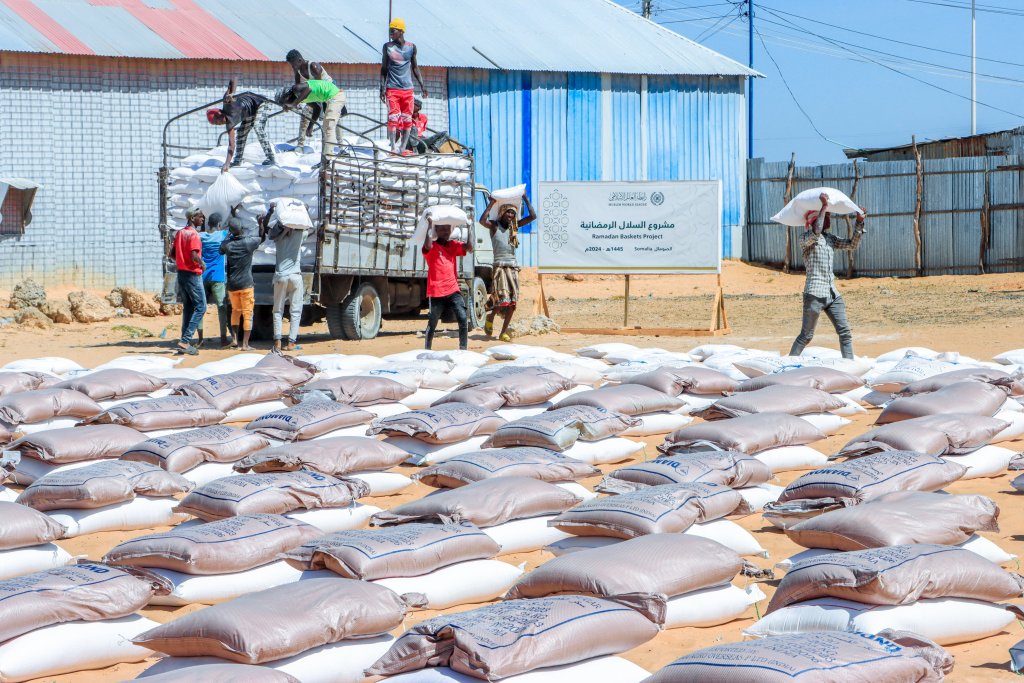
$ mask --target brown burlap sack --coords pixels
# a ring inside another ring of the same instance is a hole
[[[488,478],[513,476],[528,477],[545,481],[565,481],[576,480],[600,474],[600,470],[591,465],[548,449],[529,447],[481,450],[453,457],[419,471],[412,478],[434,488],[455,488]]]
[[[259,513],[282,514],[299,509],[334,508],[351,506],[356,499],[368,494],[370,488],[363,481],[335,477],[311,471],[302,470],[294,472],[266,473],[237,475],[221,478],[193,490],[176,506],[175,511],[193,515],[207,521],[214,521],[230,517]]]
[[[61,381],[57,377],[40,372],[2,371],[0,375],[0,396],[51,387]]]
[[[880,496],[861,505],[833,510],[785,529],[787,536],[797,544],[807,548],[822,548],[847,551],[911,544],[959,545],[979,531],[998,531],[999,507],[988,497],[977,495],[949,495],[929,492],[899,491]]]
[[[7,550],[43,544],[62,538],[67,529],[50,517],[34,509],[15,502],[0,501],[0,551]]]
[[[505,407],[534,405],[546,402],[563,391],[573,388],[575,383],[553,372],[543,373],[524,373],[502,376],[487,382],[464,385],[438,400],[433,405],[440,405],[444,403],[457,402],[483,406],[493,410]]]
[[[497,680],[539,668],[568,664],[598,656],[623,652],[646,642],[658,634],[658,627],[639,613],[628,607],[602,599],[584,596],[556,596],[547,598],[514,600],[489,605],[473,610],[440,616],[417,624],[395,641],[390,650],[366,671],[367,675],[392,675],[433,666],[446,666],[462,674],[489,681]]]
[[[560,452],[569,449],[577,440],[594,441],[616,435],[640,423],[640,419],[590,406],[573,406],[544,412],[536,415],[518,419],[501,426],[482,444],[484,448],[501,448],[527,446],[538,447]]]
[[[121,456],[122,460],[147,462],[172,472],[186,472],[205,462],[232,463],[271,445],[265,437],[246,430],[224,425],[216,425],[153,438],[136,443]]]
[[[5,444],[9,442],[13,439],[14,435],[7,427],[0,423],[0,444]]]
[[[303,396],[314,391],[322,392],[337,402],[360,407],[397,402],[415,393],[415,389],[389,378],[368,376],[344,376],[330,379],[318,379],[299,388],[289,390],[285,395],[285,402],[290,405],[301,402]]]
[[[806,444],[823,439],[824,435],[807,421],[795,416],[782,413],[761,413],[710,423],[703,423],[682,428],[666,436],[663,444],[657,450],[668,453],[674,450],[709,446],[724,450],[733,450],[748,454],[752,454],[775,447]]]
[[[184,429],[208,426],[220,423],[226,416],[224,412],[195,397],[187,396],[168,396],[162,398],[133,401],[118,404],[83,422],[83,424],[118,424],[131,427],[141,431],[152,431],[170,429]]]
[[[104,401],[145,395],[163,388],[167,385],[164,380],[133,370],[121,368],[101,370],[60,382],[56,387],[74,390],[85,394],[96,401]]]
[[[744,563],[735,552],[713,540],[682,534],[653,534],[606,546],[573,552],[550,560],[523,576],[507,595],[505,599],[536,598],[562,594],[588,595],[608,599],[633,607],[656,623],[664,625],[668,598],[729,582],[743,569]]]
[[[969,452],[987,444],[990,439],[1008,426],[1007,422],[990,417],[959,414],[943,414],[916,418],[877,427],[852,439],[833,457],[856,457],[889,450],[903,450],[920,452],[936,456],[962,454]]]
[[[512,520],[559,513],[581,502],[579,497],[551,483],[524,477],[501,477],[485,480],[454,489],[441,490],[421,499],[411,501],[395,508],[377,513],[371,518],[371,525],[382,526],[424,520],[435,520],[445,523],[468,521],[480,527],[492,527]]]
[[[395,415],[374,419],[366,435],[409,436],[431,444],[443,444],[459,442],[474,436],[491,434],[505,423],[504,419],[485,407],[458,403],[451,403],[427,409],[410,411]]]
[[[285,552],[322,536],[322,532],[313,526],[280,515],[268,514],[253,514],[239,516],[134,538],[117,545],[105,555],[103,561],[110,564],[165,569],[192,575],[224,574],[248,570],[280,559]]]
[[[713,483],[735,488],[754,486],[771,480],[773,476],[768,466],[751,456],[732,451],[702,451],[662,456],[652,460],[620,468],[609,473],[595,489],[602,492],[621,494],[652,486],[690,482]]]
[[[795,563],[786,574],[772,597],[766,613],[806,600],[829,597],[876,605],[901,605],[910,604],[920,599],[949,597],[998,602],[1018,597],[1024,592],[1024,577],[1006,571],[982,556],[961,547],[927,544],[914,544],[821,555]]]
[[[745,392],[760,390],[769,386],[786,385],[812,388],[829,393],[844,393],[864,386],[864,381],[851,374],[831,368],[821,367],[804,367],[756,377],[739,383],[738,391]]]
[[[937,391],[952,384],[968,381],[981,382],[1004,388],[1011,396],[1019,396],[1024,395],[1024,383],[1001,370],[990,368],[965,368],[936,375],[913,382],[905,386],[897,392],[896,396],[910,396]]]
[[[6,449],[19,451],[24,456],[51,463],[55,465],[108,458],[117,458],[146,437],[140,432],[124,425],[102,424],[40,431],[23,437],[10,444]]]
[[[875,424],[881,425],[924,416],[953,413],[987,416],[993,416],[1005,402],[1008,395],[1004,388],[992,384],[970,381],[965,381],[948,385],[934,392],[898,398],[887,404],[877,419]]]
[[[316,399],[303,402],[285,409],[273,411],[257,418],[246,425],[246,429],[281,441],[299,441],[311,439],[339,429],[369,423],[374,417],[373,413],[345,404],[327,400]]]
[[[448,524],[431,524],[411,523],[378,529],[342,531],[313,539],[287,553],[285,557],[292,565],[304,570],[328,569],[343,577],[370,581],[379,579],[422,575],[459,562],[494,558],[500,551],[498,544],[473,524],[464,522]]]
[[[658,412],[670,412],[684,406],[684,401],[642,384],[621,384],[572,394],[558,402],[551,410],[555,410],[568,407],[585,406],[595,407],[630,416],[638,416]]]
[[[243,458],[234,464],[234,469],[239,472],[279,472],[306,469],[337,476],[358,472],[387,470],[404,462],[410,456],[407,452],[391,444],[373,438],[353,436],[344,436],[311,441],[297,442],[261,450]]]
[[[53,387],[15,393],[0,397],[0,421],[12,425],[40,423],[57,417],[78,418],[87,418],[101,413],[102,409],[94,400],[77,391]]]
[[[132,639],[135,644],[172,656],[186,657],[213,656],[240,663],[257,664],[297,655],[312,648],[346,639],[368,638],[386,633],[402,624],[407,605],[392,590],[371,583],[340,578],[309,579],[249,594],[186,615],[150,630]]]
[[[822,632],[785,635],[744,642],[721,644],[698,650],[673,662],[646,679],[642,683],[737,683],[741,681],[755,681],[759,683],[824,683],[828,682],[889,683],[940,683],[953,668],[954,658],[937,644],[911,633],[885,630],[877,634],[854,632]]]
[[[803,474],[785,488],[776,502],[765,506],[767,510],[804,500],[810,505],[830,507],[856,505],[885,494],[900,491],[936,491],[961,478],[966,470],[963,466],[935,456],[911,451],[885,451],[835,464]]]
[[[126,570],[92,562],[86,562],[77,565],[62,567],[0,581],[0,642],[46,626],[76,620],[97,621],[127,616],[145,606],[154,595],[164,595],[170,593],[170,583],[148,572],[137,570]]]
[[[784,413],[791,415],[800,415],[829,412],[844,407],[846,403],[830,393],[811,388],[788,385],[773,385],[758,390],[740,393],[719,400],[708,408],[693,414],[705,420],[717,420],[769,412]]]
[[[283,672],[268,667],[233,663],[222,664],[203,664],[154,675],[144,675],[146,683],[196,683],[200,681],[204,683],[302,683],[296,678]]]
[[[279,379],[285,380],[293,386],[299,386],[312,380],[318,371],[315,365],[284,354],[270,352],[251,369],[265,373]]]
[[[108,460],[69,470],[51,472],[37,479],[19,495],[17,502],[41,511],[64,509],[91,509],[132,500],[138,495],[153,497],[169,497],[192,490],[193,484],[179,474],[171,473],[149,463]]]
[[[656,486],[620,495],[593,499],[582,503],[548,521],[548,525],[566,533],[582,536],[603,536],[628,539],[655,533],[682,533],[694,524],[718,519],[738,511],[747,512],[746,507],[740,494],[728,487],[717,484],[689,482]]]
[[[702,395],[717,395],[735,391],[738,386],[737,382],[723,373],[709,368],[691,366],[675,367],[663,366],[649,372],[643,373],[623,381],[624,385],[642,385],[671,396],[678,396],[684,393]]]
[[[247,370],[231,373],[211,376],[182,386],[175,390],[176,395],[191,396],[202,400],[226,413],[238,407],[280,399],[292,386],[289,382],[266,373],[253,370]]]

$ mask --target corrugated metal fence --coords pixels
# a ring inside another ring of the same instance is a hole
[[[800,228],[785,228],[769,219],[785,205],[786,187],[792,171],[791,195],[820,186],[836,187],[849,195],[868,212],[867,233],[852,259],[836,254],[836,274],[874,276],[905,276],[1024,271],[1024,178],[1018,156],[952,158],[917,161],[859,162],[845,164],[803,167],[757,159],[748,162],[748,213],[744,259],[753,262],[800,270],[804,269],[799,244]],[[853,222],[840,220],[832,227],[837,236],[847,236]]]

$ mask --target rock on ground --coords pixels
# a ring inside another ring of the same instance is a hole
[[[114,308],[124,307],[122,291],[118,288],[113,288],[104,298]]]
[[[46,302],[46,295],[44,287],[30,278],[29,278],[17,284],[14,288],[12,292],[9,304],[10,308],[17,310],[29,307],[37,307]]]
[[[72,323],[75,319],[72,313],[70,303],[62,300],[46,300],[38,308],[43,314],[55,323],[66,324]]]
[[[37,307],[24,307],[16,314],[15,319],[18,324],[25,328],[46,329],[52,328],[53,322],[43,313]]]
[[[542,315],[539,315],[521,320],[513,320],[509,328],[510,335],[513,337],[529,336],[560,332],[560,327],[554,320]]]
[[[147,317],[158,317],[161,313],[160,308],[156,301],[142,292],[136,289],[128,287],[124,287],[119,289],[122,299],[122,305],[129,310],[132,314]]]
[[[71,292],[68,296],[72,313],[78,322],[89,323],[106,321],[115,316],[115,311],[107,301],[85,291]]]

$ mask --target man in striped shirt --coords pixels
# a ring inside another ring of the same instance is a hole
[[[835,279],[833,271],[834,251],[856,251],[864,231],[864,211],[857,214],[855,230],[851,239],[841,239],[830,233],[830,217],[827,210],[828,196],[824,193],[820,194],[821,210],[809,210],[805,216],[806,230],[801,237],[801,241],[806,273],[806,280],[803,296],[803,313],[802,328],[788,355],[799,356],[812,339],[820,315],[823,311],[832,323],[839,338],[842,356],[850,359],[854,358],[851,329],[847,320],[845,302],[835,286]]]

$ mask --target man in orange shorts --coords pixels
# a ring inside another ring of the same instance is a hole
[[[238,348],[238,343],[241,339],[241,349],[247,351],[251,350],[249,343],[251,333],[254,307],[254,282],[252,276],[252,259],[255,251],[265,239],[262,229],[258,237],[245,237],[242,221],[233,216],[228,222],[229,236],[220,246],[220,252],[226,256],[227,276],[227,286],[231,309],[231,325],[235,332],[233,339],[233,348]]]
[[[389,142],[393,153],[400,154],[405,151],[413,123],[414,89],[413,78],[418,84],[425,99],[428,95],[417,62],[416,46],[404,38],[405,22],[401,18],[394,18],[389,25],[389,41],[384,45],[380,79],[380,98],[388,107],[388,118],[387,125]]]

